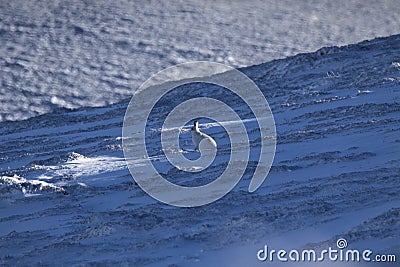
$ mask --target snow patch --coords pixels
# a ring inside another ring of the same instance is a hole
[[[57,186],[53,184],[38,180],[29,180],[17,175],[11,176],[13,177],[7,176],[0,176],[0,190],[4,192],[9,192],[13,190],[20,190],[26,198],[27,197],[36,196],[40,195],[45,192],[60,192],[64,194],[68,193],[61,187]]]

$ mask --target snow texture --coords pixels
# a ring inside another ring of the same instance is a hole
[[[160,203],[145,194],[134,182],[124,162],[121,145],[121,127],[128,100],[102,107],[85,107],[77,109],[57,108],[51,112],[22,121],[2,121],[0,125],[0,264],[12,266],[39,265],[55,265],[176,266],[267,266],[257,261],[256,252],[266,244],[277,249],[334,247],[338,237],[347,238],[350,248],[372,249],[375,253],[396,253],[399,260],[400,155],[400,34],[340,47],[324,47],[313,53],[302,54],[241,69],[259,86],[269,103],[275,117],[278,140],[276,156],[269,177],[255,193],[246,192],[255,163],[250,160],[245,176],[229,194],[214,203],[196,208],[177,208]],[[168,179],[174,179],[176,170],[163,165],[166,160],[158,146],[156,136],[160,135],[163,112],[181,102],[183,96],[177,93],[168,101],[164,101],[157,106],[149,126],[149,149]],[[221,88],[203,84],[189,84],[180,89],[226,99],[226,103],[237,105],[244,115],[253,149],[257,150],[258,133],[244,106]],[[222,158],[229,156],[228,137],[221,127],[200,121],[200,130],[215,138]],[[70,21],[71,29],[62,22],[52,21],[62,29],[90,40],[97,28],[83,28],[84,23]],[[223,166],[222,160],[201,176],[183,175],[178,182],[195,183],[217,174]],[[98,74],[96,82],[111,77],[103,74],[108,71],[118,76],[120,63]],[[54,49],[54,59],[89,60],[90,54],[84,57],[61,55]],[[190,132],[182,132],[182,146],[191,145]],[[91,78],[100,66],[90,67],[84,62],[76,68],[86,67]],[[27,22],[21,26],[22,36],[37,26]],[[82,88],[92,88],[93,84],[81,78]],[[120,42],[121,49],[133,49],[128,41]],[[48,71],[53,72],[59,62],[47,63]],[[182,16],[196,16],[196,11],[186,10]],[[124,18],[120,23],[135,23],[135,18]],[[127,35],[122,26],[116,35]],[[107,32],[108,26],[99,24],[98,28]],[[71,9],[55,8],[68,14]],[[44,73],[50,80],[56,76]],[[37,60],[50,60],[39,55]],[[67,80],[72,76],[59,74]],[[139,60],[132,68],[142,65]],[[58,37],[67,39],[65,34]]]
[[[203,60],[221,62],[236,67],[248,66],[305,52],[311,52],[323,46],[342,45],[400,33],[400,6],[397,1],[385,0],[381,1],[365,0],[334,1],[324,0],[295,1],[291,0],[213,1],[178,0],[170,1],[134,1],[116,0],[60,1],[16,0],[0,2],[0,120],[19,120],[47,113],[57,107],[72,108],[102,106],[118,102],[130,96],[137,87],[152,75],[165,68],[180,63],[193,60]]]

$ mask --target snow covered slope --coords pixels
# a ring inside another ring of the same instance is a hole
[[[47,113],[57,107],[72,108],[102,106],[120,101],[130,96],[133,90],[151,75],[169,66],[192,60],[204,60],[220,62],[236,67],[253,65],[303,52],[311,52],[323,46],[343,45],[377,37],[398,34],[400,27],[400,5],[395,1],[388,0],[374,1],[344,0],[340,1],[320,0],[297,1],[287,0],[215,1],[211,0],[135,1],[81,0],[57,1],[23,0],[6,1],[2,0],[0,7],[0,120],[19,120]]]
[[[377,253],[398,253],[400,241],[399,222],[400,198],[400,34],[348,46],[323,48],[311,54],[303,54],[242,69],[248,75],[256,82],[268,100],[275,117],[278,137],[277,153],[269,176],[259,190],[251,194],[247,190],[252,164],[244,178],[232,192],[212,204],[196,208],[178,208],[162,204],[149,197],[135,184],[124,162],[121,147],[121,127],[128,100],[101,108],[57,109],[53,112],[22,121],[0,122],[0,265],[74,265],[159,266],[266,266],[257,261],[256,254],[265,244],[285,249],[309,247],[334,246],[338,237],[345,237],[352,248],[372,249]],[[219,128],[203,123],[200,128],[215,138],[218,143],[228,141]],[[159,108],[160,117],[154,117],[154,125],[161,119],[163,110],[182,101],[178,94],[173,101],[164,101]],[[224,93],[205,85],[194,84],[195,88],[214,95]],[[183,143],[192,141],[188,133],[182,136]],[[161,130],[155,127],[152,134],[159,135]],[[173,170],[164,170],[173,177]],[[192,180],[189,172],[184,179]],[[161,155],[159,161],[166,161]]]

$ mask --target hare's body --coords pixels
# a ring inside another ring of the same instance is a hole
[[[214,147],[217,147],[217,145],[214,139],[208,135],[204,133],[201,132],[198,127],[198,121],[194,121],[194,125],[191,129],[192,140],[195,147],[195,150],[198,150],[200,142],[204,139],[206,141]]]

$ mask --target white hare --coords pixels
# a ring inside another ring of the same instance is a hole
[[[191,129],[192,140],[195,147],[195,150],[198,150],[200,142],[204,139],[209,144],[214,147],[217,147],[217,145],[214,139],[208,135],[204,133],[201,132],[198,127],[198,121],[194,121],[194,125]]]

